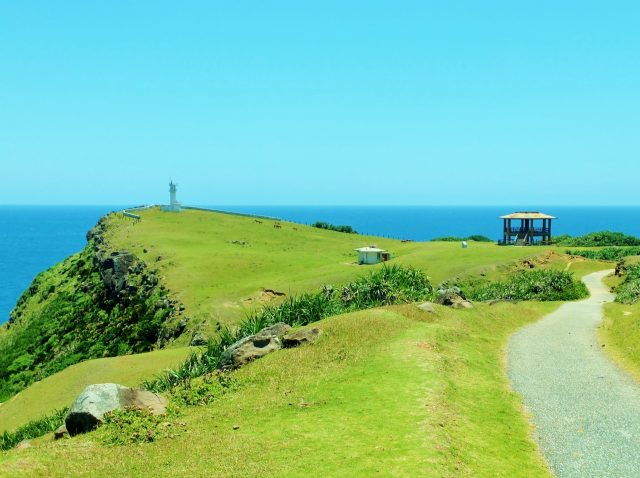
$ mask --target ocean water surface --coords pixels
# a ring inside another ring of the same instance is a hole
[[[5,322],[20,295],[38,273],[81,249],[85,244],[85,234],[105,213],[122,208],[117,206],[0,206],[0,323]],[[467,236],[473,234],[481,234],[497,240],[501,237],[501,222],[497,216],[519,210],[538,210],[539,208],[524,206],[469,206],[447,207],[411,206],[230,206],[211,206],[209,207],[234,212],[269,216],[306,224],[322,221],[353,226],[359,233],[420,241],[442,236]],[[598,230],[612,230],[640,236],[640,207],[552,207],[541,208],[544,212],[557,216],[553,229],[554,234],[578,235]]]
[[[111,206],[0,206],[0,323],[7,321],[10,313],[21,293],[26,289],[37,274],[83,248],[86,242],[86,232],[93,227],[99,218],[110,211],[119,208]]]

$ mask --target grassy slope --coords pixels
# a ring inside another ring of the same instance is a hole
[[[128,447],[102,447],[91,434],[60,443],[43,440],[40,447],[0,454],[0,471],[5,477],[28,473],[33,476],[187,476],[289,476],[415,476],[540,477],[549,476],[532,443],[518,397],[509,391],[502,367],[505,338],[516,329],[550,311],[557,304],[480,305],[472,310],[455,311],[438,307],[436,316],[409,306],[360,312],[328,319],[320,324],[326,333],[317,345],[275,353],[236,372],[241,387],[211,406],[188,408],[184,417],[188,430],[177,438],[148,445]]]
[[[122,456],[123,474],[135,476],[148,459],[158,471],[179,477],[183,469],[241,476],[240,461],[246,474],[272,467],[271,476],[281,476],[294,459],[307,472],[318,458],[327,475],[350,475],[352,457],[358,474],[367,476],[380,469],[382,474],[441,476],[455,475],[494,476],[545,476],[528,436],[517,398],[507,391],[500,358],[508,333],[549,311],[553,304],[501,304],[469,311],[441,310],[436,320],[410,307],[388,312],[366,312],[326,320],[327,338],[316,347],[276,354],[239,372],[244,388],[211,407],[195,408],[188,411],[189,432],[182,438],[149,446],[113,449],[96,448],[99,476],[108,474],[110,463]],[[373,242],[392,251],[395,262],[424,268],[436,283],[455,276],[483,273],[489,278],[501,275],[500,264],[546,252],[547,248],[506,248],[478,243],[463,251],[457,243],[411,243],[338,233],[282,222],[282,229],[275,229],[269,220],[259,224],[249,218],[193,211],[175,215],[148,209],[140,223],[111,218],[111,239],[117,247],[131,249],[160,271],[171,290],[187,305],[187,315],[209,322],[232,322],[242,317],[245,309],[259,305],[255,300],[263,287],[292,293],[330,283],[339,284],[370,269],[354,265],[356,247]],[[121,360],[137,360],[136,356],[93,361],[72,368],[25,391],[16,399],[14,408],[0,409],[0,423],[11,414],[15,424],[47,407],[56,408],[75,397],[76,390],[44,405],[36,398],[54,396],[59,386],[83,388],[81,384],[108,380],[132,385],[179,360],[168,351],[141,356],[133,375],[116,365]],[[78,474],[94,465],[91,456],[83,457],[75,448],[88,445],[92,435],[69,442],[70,448],[43,440],[46,452],[38,459],[21,450],[0,456],[6,470],[43,469],[42,476],[68,473],[66,469],[54,471],[54,463],[73,461]],[[551,256],[544,267],[568,268],[580,276],[604,266],[584,260],[568,264],[565,256]],[[93,370],[111,363],[112,375],[101,375]],[[298,408],[300,398],[319,406]],[[195,447],[199,456],[183,453],[185,447]],[[292,393],[296,398],[291,406],[282,404]],[[232,423],[241,423],[240,431],[230,432]],[[248,241],[246,246],[231,244],[232,240]]]
[[[611,303],[604,306],[604,319],[599,331],[599,339],[612,359],[625,369],[640,381],[640,303],[630,304]],[[623,279],[619,277],[611,276],[604,280],[610,287],[615,288]],[[640,263],[640,257],[629,257],[624,261],[631,266]]]
[[[186,357],[190,348],[176,348],[163,350],[142,354],[92,360],[74,365],[31,386],[8,401],[0,405],[0,433],[6,430],[12,430],[29,421],[50,413],[52,410],[70,406],[77,395],[89,384],[114,382],[131,386],[137,386],[143,380],[169,367],[173,366]]]
[[[264,220],[259,225],[252,218],[198,211],[187,211],[177,214],[152,209],[141,212],[141,223],[111,217],[109,240],[119,247],[133,251],[153,267],[158,267],[167,285],[187,307],[186,314],[194,319],[207,322],[210,331],[215,321],[229,323],[242,318],[246,309],[257,306],[262,288],[274,289],[288,294],[319,287],[326,283],[341,284],[372,266],[356,266],[355,248],[374,243],[391,251],[396,263],[412,265],[426,270],[435,284],[457,275],[478,273],[517,259],[545,252],[547,248],[530,248],[500,247],[489,243],[473,243],[464,251],[458,243],[404,243],[394,240],[340,233],[284,222],[281,229],[273,228],[273,221]],[[247,241],[245,246],[231,243],[231,241]]]

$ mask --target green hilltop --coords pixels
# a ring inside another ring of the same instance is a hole
[[[493,305],[479,303],[467,311],[435,305],[434,313],[422,311],[413,304],[387,306],[333,316],[316,323],[325,332],[314,346],[279,351],[232,373],[233,389],[208,405],[180,407],[180,431],[168,439],[137,446],[103,446],[101,430],[60,443],[47,436],[33,441],[33,448],[0,453],[0,475],[17,476],[25,471],[34,476],[110,476],[116,470],[125,476],[310,476],[385,476],[549,476],[531,438],[519,398],[509,390],[503,370],[503,349],[510,333],[553,310],[559,302],[500,303]],[[452,242],[406,242],[339,232],[282,221],[195,210],[172,213],[153,208],[139,211],[140,221],[116,213],[106,217],[89,233],[87,248],[40,275],[20,300],[9,327],[0,332],[0,368],[5,402],[0,405],[0,433],[69,405],[86,384],[110,381],[135,386],[183,360],[195,347],[188,347],[196,335],[213,338],[221,330],[239,323],[250,313],[304,292],[317,292],[327,283],[338,287],[385,265],[358,266],[354,249],[373,244],[392,252],[392,264],[411,266],[427,273],[435,287],[442,282],[500,285],[517,270],[571,270],[578,276],[611,266],[593,260],[565,255],[553,247],[519,248],[474,241],[467,250]]]
[[[84,250],[39,275],[19,300],[9,323],[0,334],[0,400],[6,399],[26,386],[82,360],[150,351],[160,347],[188,346],[195,334],[212,337],[221,326],[236,323],[249,312],[282,297],[318,288],[325,284],[339,285],[363,273],[367,266],[357,266],[354,248],[374,243],[393,252],[395,264],[410,264],[427,272],[434,283],[463,274],[470,274],[529,255],[531,251],[513,248],[499,248],[492,244],[478,243],[463,252],[457,244],[441,242],[418,243],[341,233],[287,222],[197,210],[169,213],[153,208],[140,211],[140,222],[120,214],[107,215],[88,235],[88,243]],[[127,270],[119,277],[118,268]]]

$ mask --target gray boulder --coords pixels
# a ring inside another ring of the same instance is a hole
[[[112,383],[96,384],[87,386],[77,398],[71,407],[65,419],[65,424],[68,434],[72,436],[92,430],[101,424],[104,414],[114,410],[129,408],[147,409],[152,413],[158,415],[166,413],[167,400],[160,395],[144,390],[135,389]]]
[[[283,345],[288,348],[295,347],[303,344],[316,342],[315,341],[319,338],[322,333],[321,329],[317,328],[309,328],[305,329],[302,329],[287,335],[283,339]]]

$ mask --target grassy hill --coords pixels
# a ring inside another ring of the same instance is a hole
[[[238,388],[211,405],[185,408],[181,419],[187,425],[177,437],[150,444],[133,446],[103,446],[94,433],[57,443],[45,437],[33,448],[0,454],[0,473],[4,476],[127,476],[223,476],[227,477],[384,476],[416,476],[539,477],[550,476],[537,454],[517,396],[509,391],[502,367],[504,342],[511,332],[555,308],[555,303],[502,304],[460,311],[437,307],[437,314],[428,314],[411,305],[385,308],[329,318],[318,324],[326,332],[320,342],[312,346],[278,352],[235,372]]]
[[[469,311],[436,307],[437,314],[425,313],[413,305],[386,307],[328,318],[318,323],[326,332],[316,346],[278,352],[233,373],[238,388],[209,406],[183,408],[181,419],[187,427],[174,438],[138,446],[103,446],[97,432],[54,444],[48,436],[34,441],[34,448],[0,453],[0,476],[108,476],[115,472],[127,476],[310,476],[549,476],[533,445],[518,397],[509,391],[503,368],[503,350],[509,333],[553,310],[555,303],[479,304]],[[340,285],[380,266],[357,266],[354,248],[373,243],[392,251],[392,263],[410,265],[427,272],[435,285],[444,280],[469,277],[493,280],[523,269],[550,268],[573,271],[578,277],[611,265],[560,255],[554,247],[516,248],[478,242],[463,250],[458,243],[440,242],[417,243],[340,233],[291,223],[245,217],[193,210],[177,214],[143,209],[139,223],[115,214],[101,221],[103,245],[108,253],[132,252],[145,275],[159,278],[153,292],[164,294],[175,309],[174,321],[186,319],[187,326],[177,340],[164,342],[165,350],[84,361],[36,383],[0,406],[0,432],[69,404],[84,384],[111,381],[133,386],[181,360],[190,349],[185,346],[195,330],[213,336],[220,324],[235,324],[256,307],[282,300],[282,296],[317,289],[324,284]],[[23,327],[56,299],[49,285],[60,279],[67,290],[76,291],[82,283],[67,262],[79,260],[75,257],[47,272],[32,294],[24,302],[20,319]],[[99,291],[104,279],[83,260]],[[131,318],[148,316],[141,305],[136,315],[124,309]],[[46,314],[41,312],[33,323],[46,325]],[[138,293],[145,281],[136,278],[134,290]],[[0,341],[10,339],[14,330],[8,329]],[[72,302],[69,306],[73,313],[82,312]],[[140,304],[150,304],[142,294]]]
[[[301,225],[284,221],[256,220],[247,217],[192,210],[176,214],[150,209],[141,211],[142,221],[136,222],[117,216],[109,216],[107,238],[115,247],[131,251],[158,270],[167,286],[186,307],[185,313],[198,324],[203,323],[206,332],[213,333],[216,323],[228,324],[241,319],[247,311],[274,298],[263,289],[291,294],[320,287],[324,284],[341,284],[373,267],[357,265],[355,249],[373,243],[392,252],[394,263],[411,265],[426,271],[434,284],[459,275],[476,274],[493,270],[500,265],[536,254],[542,254],[550,248],[525,248],[499,247],[491,243],[472,243],[468,249],[461,249],[460,244],[447,242],[404,242],[376,237],[341,233]]]
[[[9,322],[0,332],[0,402],[29,385],[82,360],[146,352],[159,347],[189,345],[194,332],[211,338],[221,326],[237,322],[250,311],[288,295],[318,288],[325,284],[340,285],[372,268],[357,265],[355,248],[374,243],[392,251],[394,264],[410,264],[427,272],[435,283],[457,276],[483,273],[491,275],[502,265],[517,259],[545,252],[549,248],[505,248],[485,243],[474,243],[464,251],[457,243],[441,242],[415,243],[348,234],[291,223],[197,210],[169,213],[154,208],[140,211],[141,221],[135,221],[120,214],[111,214],[102,219],[89,235],[89,241],[84,250],[39,275],[19,300]]]

